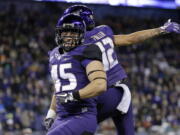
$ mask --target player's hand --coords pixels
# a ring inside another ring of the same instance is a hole
[[[49,129],[52,125],[54,121],[54,119],[52,118],[45,118],[44,123],[44,125],[47,131],[49,130]]]
[[[73,96],[72,92],[67,92],[69,93],[65,93],[57,95],[58,97],[59,103],[62,104],[74,101],[79,101],[77,100],[73,97]]]
[[[176,33],[180,34],[180,24],[179,24],[175,22],[171,22],[171,19],[169,19],[164,25],[159,28],[165,33],[173,33],[171,32]]]

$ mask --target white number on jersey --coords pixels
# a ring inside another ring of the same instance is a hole
[[[51,76],[54,82],[55,86],[56,92],[64,91],[68,91],[73,90],[77,87],[77,80],[74,74],[70,73],[66,73],[65,71],[66,69],[70,69],[72,68],[72,64],[71,63],[68,63],[64,64],[60,64],[59,66],[57,65],[52,65],[51,74]],[[67,79],[70,83],[67,85],[62,86],[62,82],[61,84],[59,77],[63,79]]]
[[[112,68],[117,64],[118,64],[118,61],[116,57],[114,60],[113,56],[114,52],[114,45],[112,39],[109,37],[105,37],[107,38],[102,39],[102,41],[97,42],[96,45],[98,45],[102,53],[102,57],[105,70],[106,71],[107,71]],[[108,44],[110,47],[111,48],[108,48]]]

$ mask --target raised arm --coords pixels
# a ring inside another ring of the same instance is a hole
[[[151,29],[145,30],[140,31],[129,34],[123,35],[114,35],[114,42],[116,46],[126,46],[134,44],[145,41],[146,40],[162,34],[172,33],[170,32],[178,33],[179,35],[180,31],[180,24],[179,24],[175,22],[171,22],[171,20],[168,20],[164,25],[158,28]]]
[[[114,35],[114,42],[116,46],[126,46],[134,44],[145,41],[146,40],[161,34],[162,33],[164,32],[159,28],[154,28],[156,29],[152,29],[144,30],[140,31],[125,35]]]

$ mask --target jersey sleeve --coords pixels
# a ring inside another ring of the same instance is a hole
[[[82,62],[81,62],[84,67],[85,67],[91,62],[95,60],[101,61],[102,63],[102,53],[100,49],[97,45],[91,44],[93,45],[88,45],[84,50],[82,56],[83,54],[83,58]]]

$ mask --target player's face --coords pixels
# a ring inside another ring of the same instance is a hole
[[[63,32],[62,31],[61,36],[63,39],[63,46],[68,47],[75,47],[76,43],[77,39],[78,41],[79,34],[76,32]]]

